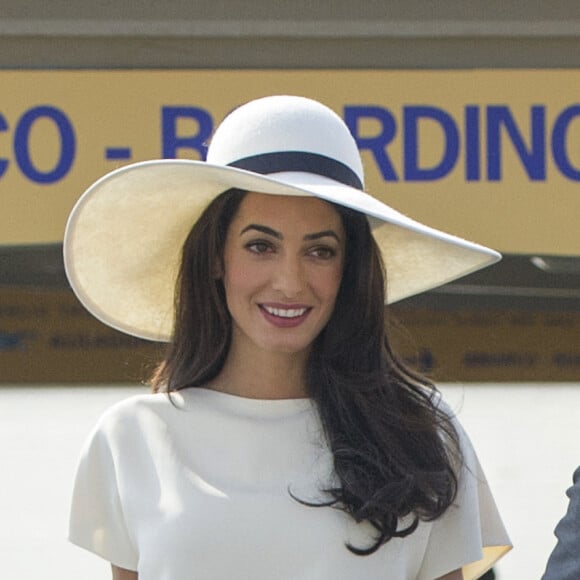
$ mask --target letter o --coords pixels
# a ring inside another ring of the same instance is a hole
[[[552,135],[552,152],[555,163],[563,175],[572,180],[576,181],[580,181],[580,169],[573,166],[570,162],[566,148],[566,141],[568,129],[570,124],[575,118],[580,116],[580,105],[575,105],[567,108],[559,115],[554,124]]]
[[[53,183],[63,178],[69,171],[74,161],[76,145],[74,129],[67,116],[60,110],[50,106],[38,106],[27,111],[21,118],[16,127],[14,138],[14,151],[17,165],[25,176],[36,183],[43,184]],[[41,171],[34,164],[30,155],[29,140],[31,130],[36,121],[42,118],[47,118],[55,124],[60,136],[61,145],[59,157],[55,166],[48,171]]]

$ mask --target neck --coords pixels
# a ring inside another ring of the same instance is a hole
[[[303,398],[307,396],[306,392],[304,375],[307,353],[277,353],[258,351],[251,353],[242,353],[232,345],[224,366],[220,373],[207,387],[216,390],[248,398],[265,399],[280,399]]]

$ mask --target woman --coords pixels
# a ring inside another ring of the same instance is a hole
[[[113,407],[103,416],[84,449],[76,478],[70,529],[70,540],[111,561],[114,579],[149,580],[248,578],[257,579],[455,579],[479,577],[510,545],[471,445],[428,381],[407,369],[392,351],[384,325],[383,305],[441,284],[498,260],[497,253],[419,224],[364,193],[362,166],[356,144],[341,119],[320,103],[299,97],[277,96],[252,101],[231,113],[216,131],[205,162],[160,160],[129,166],[102,178],[85,193],[71,214],[65,238],[65,262],[72,287],[88,309],[103,322],[132,335],[170,342],[167,354],[152,379],[154,394],[134,397]]]

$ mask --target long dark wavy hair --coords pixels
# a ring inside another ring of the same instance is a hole
[[[393,350],[387,335],[384,309],[385,271],[366,216],[338,205],[333,205],[341,217],[346,236],[346,252],[342,279],[333,314],[325,328],[315,340],[306,368],[306,388],[317,407],[326,438],[333,455],[338,486],[326,490],[330,499],[327,503],[348,513],[358,522],[367,521],[377,530],[372,544],[363,548],[347,544],[348,549],[359,555],[371,554],[390,539],[410,535],[422,520],[431,521],[442,515],[456,497],[458,484],[457,474],[461,461],[458,436],[449,416],[440,406],[440,394],[431,382],[406,366]],[[176,288],[174,334],[164,361],[158,366],[151,380],[154,392],[172,392],[205,384],[220,374],[229,350],[232,324],[221,279],[225,241],[228,229],[246,192],[232,188],[214,199],[192,229],[183,247],[181,266]],[[402,517],[409,524],[399,528]]]

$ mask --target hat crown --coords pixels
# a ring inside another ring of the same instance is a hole
[[[230,165],[242,159],[273,153],[288,152],[304,152],[323,156],[344,164],[354,172],[360,181],[364,184],[363,166],[356,143],[347,126],[335,112],[318,102],[307,98],[294,96],[273,96],[254,100],[232,111],[217,128],[208,149],[207,162],[218,165]]]

